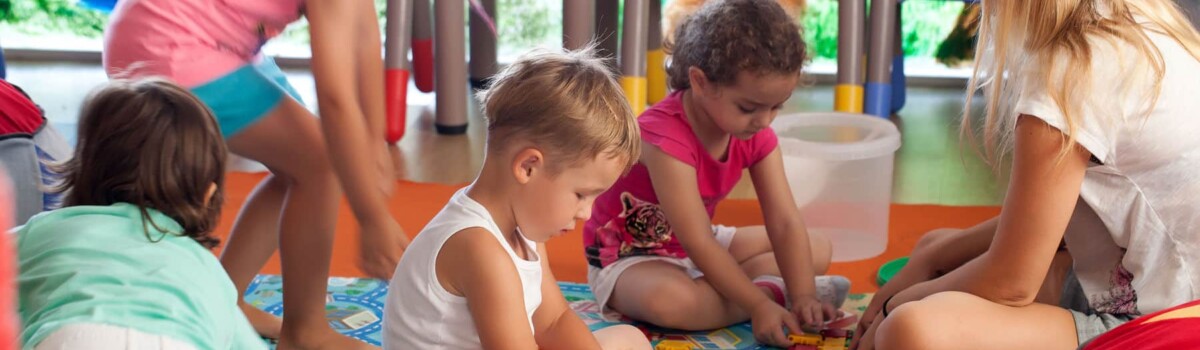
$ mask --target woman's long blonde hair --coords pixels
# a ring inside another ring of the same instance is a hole
[[[1021,79],[1040,79],[1049,97],[1060,109],[1066,123],[1064,146],[1075,143],[1075,131],[1081,119],[1094,116],[1080,116],[1082,108],[1072,96],[1086,96],[1093,85],[1090,78],[1095,43],[1107,43],[1119,48],[1122,43],[1133,49],[1137,60],[1126,70],[1122,61],[1122,74],[1150,74],[1154,92],[1149,97],[1148,106],[1152,106],[1157,99],[1165,67],[1161,53],[1145,33],[1150,32],[1160,33],[1178,42],[1196,59],[1200,61],[1200,35],[1172,0],[984,0],[981,28],[976,54],[977,61],[969,86],[962,124],[962,134],[976,142],[977,133],[982,136],[982,150],[986,160],[996,168],[1012,144],[1012,135],[1016,124],[1015,105],[1020,93]],[[985,119],[980,127],[973,125],[970,110],[973,94],[982,88],[987,98]],[[1069,148],[1064,147],[1059,159],[1065,156]]]

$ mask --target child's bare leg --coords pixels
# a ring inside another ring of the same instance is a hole
[[[597,330],[593,334],[603,350],[647,350],[651,349],[651,345],[649,341],[641,331],[635,327],[628,325],[616,325]]]
[[[340,191],[328,158],[318,120],[296,102],[286,98],[270,115],[231,139],[229,143],[234,152],[262,162],[286,180],[289,188],[281,210],[279,239],[284,279],[284,315],[278,349],[370,349],[367,344],[341,335],[330,328],[325,318],[325,298]]]
[[[730,244],[729,250],[734,259],[739,263],[750,278],[766,275],[780,276],[781,274],[774,255],[772,246],[764,226],[739,227]],[[831,242],[828,237],[816,232],[809,232],[810,246],[812,253],[812,262],[814,274],[822,275],[827,272],[831,262],[832,250]]]
[[[896,308],[878,327],[873,340],[876,349],[884,350],[927,349],[933,350],[942,349],[1075,349],[1078,344],[1073,316],[1063,308],[1037,303],[1022,307],[1004,306],[967,293],[955,292],[946,292],[933,295],[923,300],[904,304]]]
[[[750,319],[749,313],[719,294],[704,278],[693,279],[679,266],[659,261],[649,261],[634,265],[625,270],[618,279],[608,305],[626,316],[665,327],[686,330],[705,330],[723,327]],[[763,290],[764,295],[771,296],[770,292]]]
[[[270,175],[258,184],[239,213],[221,256],[221,261],[235,286],[239,296],[243,296],[254,277],[278,247],[280,213],[289,186],[283,177]],[[276,339],[280,336],[282,321],[278,318],[246,303],[239,297],[239,305],[257,332],[264,337]]]

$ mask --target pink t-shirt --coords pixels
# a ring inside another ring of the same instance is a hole
[[[112,15],[109,26],[105,31],[104,66],[109,76],[118,77],[164,76],[185,87],[194,87],[221,77],[255,60],[263,44],[283,31],[287,25],[298,20],[302,15],[304,0],[120,0]]]
[[[596,200],[590,220],[585,224],[584,233],[585,254],[590,265],[602,268],[624,257],[646,255],[686,258],[687,254],[680,244],[660,207],[647,168],[639,163]],[[713,158],[694,133],[685,115],[681,92],[675,92],[643,113],[638,120],[643,141],[696,169],[699,193],[710,218],[714,215],[717,203],[724,199],[740,179],[744,171],[771,153],[777,146],[778,141],[774,131],[767,127],[748,140],[731,137],[725,161],[720,161]]]

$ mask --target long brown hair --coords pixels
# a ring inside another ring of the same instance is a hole
[[[165,80],[153,78],[136,81],[114,81],[92,92],[81,109],[78,132],[78,144],[73,158],[61,166],[65,181],[58,191],[66,191],[64,206],[98,205],[103,206],[123,202],[133,204],[141,209],[146,238],[156,241],[169,234],[189,237],[209,248],[216,246],[220,240],[210,235],[217,224],[222,202],[226,148],[214,118],[206,106],[186,90]],[[156,210],[175,220],[183,228],[183,232],[169,232],[150,218],[149,209]],[[206,198],[214,183],[217,189],[211,198]],[[149,232],[152,225],[159,234],[157,238]]]

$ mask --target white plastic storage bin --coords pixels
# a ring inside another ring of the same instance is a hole
[[[872,116],[847,113],[803,113],[779,116],[772,125],[778,137],[787,179],[809,231],[822,233],[833,241],[833,261],[851,261],[872,258],[885,251],[888,239],[889,208],[892,194],[894,155],[901,144],[900,133],[891,121]]]

